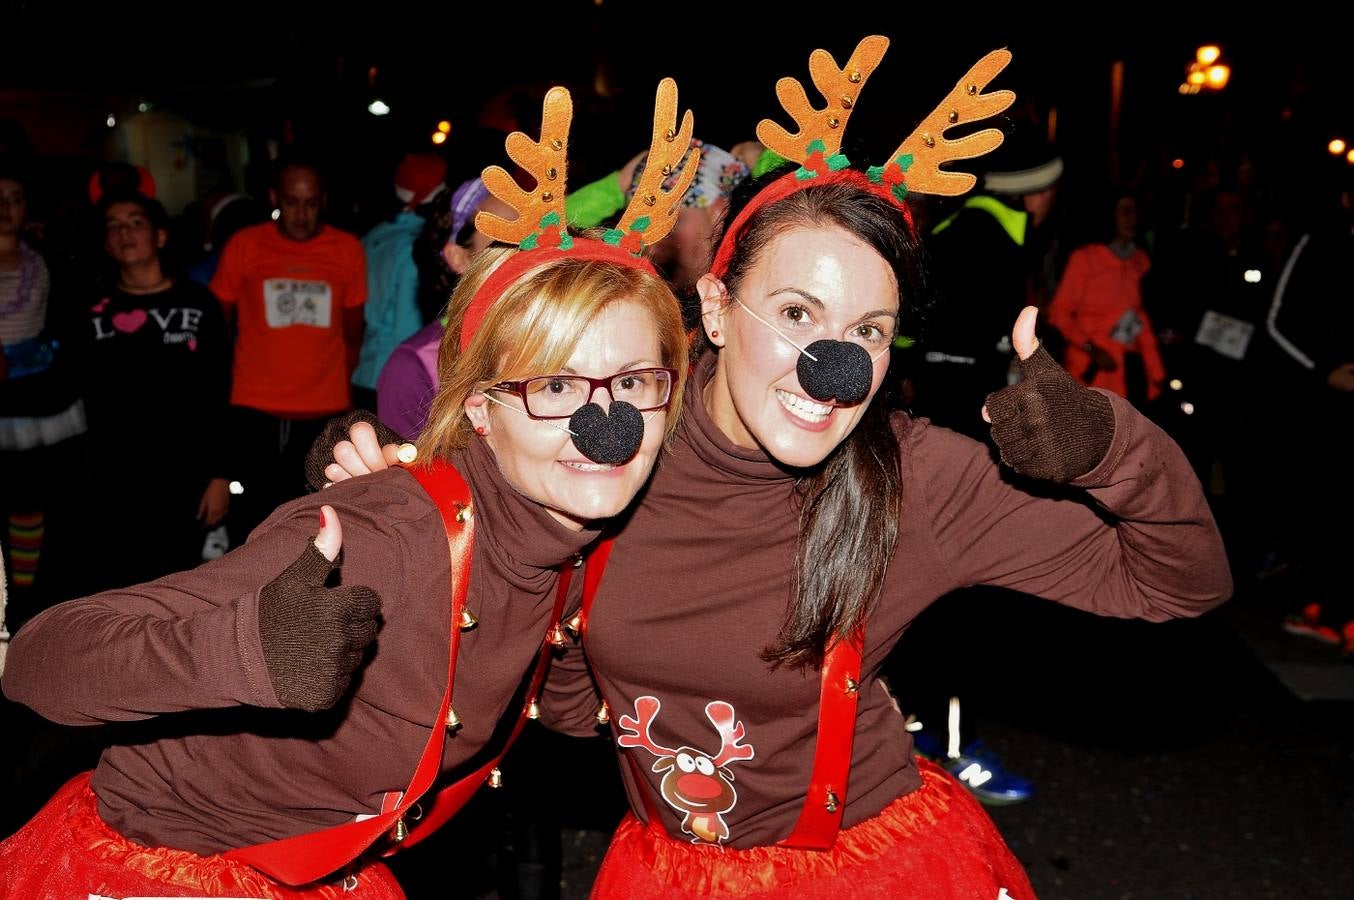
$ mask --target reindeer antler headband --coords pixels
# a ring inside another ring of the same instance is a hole
[[[813,82],[828,104],[822,109],[813,108],[800,81],[789,77],[778,80],[775,90],[784,110],[793,118],[799,130],[793,134],[770,119],[760,122],[756,135],[767,148],[801,166],[765,187],[726,229],[713,263],[713,273],[721,277],[726,273],[738,235],[750,217],[761,208],[806,187],[827,182],[849,182],[884,197],[905,212],[908,193],[956,196],[972,188],[977,179],[972,174],[940,170],[941,163],[984,155],[1002,144],[1004,135],[994,127],[951,140],[944,135],[949,128],[988,118],[1006,110],[1015,100],[1013,91],[982,92],[1011,59],[1009,50],[994,50],[976,63],[947,96],[891,155],[886,163],[863,172],[850,169],[848,160],[840,150],[846,123],[855,108],[862,88],[881,60],[890,43],[887,37],[875,35],[864,38],[842,68],[826,50],[814,50],[808,63]]]
[[[519,215],[510,221],[483,211],[475,216],[476,229],[495,240],[517,245],[521,250],[502,263],[477,291],[463,318],[459,344],[464,352],[490,307],[510,285],[530,270],[564,253],[573,258],[606,261],[657,274],[650,263],[641,256],[644,249],[658,242],[673,229],[683,198],[698,170],[698,160],[691,160],[671,189],[664,190],[662,181],[674,171],[689,149],[693,127],[692,112],[686,111],[678,126],[676,82],[666,77],[658,85],[648,163],[635,194],[616,228],[606,231],[599,240],[570,236],[565,215],[568,138],[573,105],[567,88],[553,87],[544,98],[540,138],[537,142],[519,131],[508,135],[505,145],[509,157],[537,180],[533,190],[523,190],[503,167],[489,166],[481,176],[489,192],[512,207]]]

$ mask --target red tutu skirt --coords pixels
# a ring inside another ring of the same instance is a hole
[[[89,786],[90,773],[83,773],[64,785],[24,828],[0,843],[0,897],[4,900],[37,900],[41,898],[121,898],[132,897],[255,898],[262,900],[340,900],[403,900],[405,895],[385,865],[371,863],[349,878],[347,889],[339,882],[294,889],[280,884],[251,868],[218,855],[204,856],[173,848],[140,846],[115,832],[98,815],[95,796]]]
[[[843,900],[850,897],[893,898],[903,897],[933,900],[1033,900],[1034,894],[1025,872],[976,800],[951,776],[935,764],[918,759],[923,787],[896,799],[879,814],[840,832],[832,849],[820,852],[769,846],[738,850],[670,838],[659,826],[648,827],[628,813],[613,839],[592,890],[592,898],[639,900],[678,900],[682,898],[793,898],[797,900]]]

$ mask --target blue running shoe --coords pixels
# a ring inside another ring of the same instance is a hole
[[[910,726],[916,752],[942,766],[964,785],[981,802],[988,805],[1014,805],[1028,800],[1034,793],[1033,782],[1005,770],[996,754],[984,746],[981,741],[974,741],[961,750],[957,750],[959,727],[959,698],[951,698],[949,714],[949,731],[952,736],[949,748],[936,733],[922,729],[920,721]]]
[[[945,758],[939,761],[942,766],[959,780],[982,803],[996,806],[1017,804],[1030,799],[1034,792],[1033,782],[1005,770],[996,754],[984,747],[981,741],[975,741],[966,747],[957,758]]]

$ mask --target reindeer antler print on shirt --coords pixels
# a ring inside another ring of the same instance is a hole
[[[718,755],[712,759],[715,766],[722,766],[727,762],[752,759],[755,751],[751,746],[739,744],[745,736],[745,728],[742,722],[737,722],[733,707],[724,701],[714,701],[706,705],[706,714],[721,736],[723,743]]]
[[[622,735],[618,739],[619,745],[626,748],[641,747],[648,750],[657,757],[673,756],[675,751],[657,744],[650,735],[650,728],[661,707],[660,700],[651,696],[643,696],[636,699],[636,710],[639,715],[638,719],[628,715],[619,716],[618,724],[621,729],[635,733]]]
[[[737,795],[733,786],[734,776],[726,764],[735,761],[754,759],[755,751],[751,745],[742,743],[746,735],[745,726],[737,718],[734,708],[724,701],[711,701],[704,711],[721,738],[721,748],[712,755],[688,745],[673,749],[657,743],[652,736],[651,729],[661,710],[661,702],[653,696],[642,696],[635,700],[636,716],[622,715],[616,721],[621,732],[617,743],[623,748],[644,748],[657,758],[652,767],[652,772],[664,774],[657,790],[666,802],[684,816],[681,830],[693,836],[693,841],[717,843],[729,837],[729,829],[722,816],[736,805]]]

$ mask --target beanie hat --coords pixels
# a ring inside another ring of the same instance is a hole
[[[430,153],[411,153],[405,155],[400,162],[395,174],[395,193],[408,209],[412,209],[425,203],[445,186],[446,163],[439,155]]]

